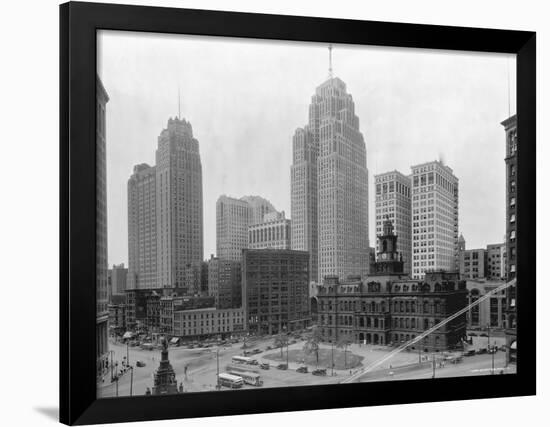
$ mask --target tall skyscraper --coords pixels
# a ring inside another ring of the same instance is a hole
[[[276,211],[271,203],[262,197],[256,196],[247,196],[237,199],[223,195],[218,198],[216,205],[216,245],[217,257],[224,260],[240,261],[242,257],[242,250],[248,248],[248,227],[263,222],[264,215]]]
[[[311,100],[308,125],[296,131],[293,141],[293,164],[291,168],[291,204],[293,249],[310,251],[312,263],[317,259],[317,274],[309,279],[320,282],[325,275],[337,275],[342,278],[352,275],[367,276],[369,268],[368,208],[368,173],[366,163],[366,148],[363,136],[359,130],[359,119],[355,114],[353,98],[347,93],[345,83],[332,75],[332,66],[330,66],[328,79],[318,87]]]
[[[293,138],[293,162],[291,168],[291,249],[306,251],[310,253],[309,263],[310,281],[318,281],[318,195],[317,170],[318,148],[318,135],[313,134],[316,128],[318,130],[318,122],[314,104],[310,104],[310,121],[316,123],[317,127],[312,129],[307,126],[303,129],[297,129]]]
[[[194,138],[191,124],[184,119],[176,118],[168,120],[167,128],[163,129],[158,139],[158,146],[156,154],[157,234],[157,270],[159,287],[169,288],[184,286],[190,266],[200,271],[200,264],[203,259],[203,213],[202,168],[199,150],[199,142]]]
[[[387,218],[390,220],[399,238],[397,242],[397,251],[402,255],[404,264],[403,271],[410,275],[411,271],[412,250],[411,241],[411,183],[410,178],[397,171],[393,171],[375,175],[375,183],[376,193],[375,197],[376,209],[376,235],[379,236],[383,234],[383,225]]]
[[[152,167],[146,164],[141,164],[134,167],[134,172],[128,182],[128,247],[129,257],[128,290],[135,290],[169,288],[186,288],[192,293],[196,293],[200,286],[200,274],[203,257],[203,223],[202,170],[198,142],[193,136],[191,124],[184,119],[176,118],[168,120],[167,128],[160,133],[156,155],[156,165]]]
[[[109,100],[108,95],[100,79],[96,76],[96,202],[96,348],[97,374],[101,375],[106,365],[108,357],[108,320],[109,316],[108,303],[108,267],[107,234],[106,161],[106,105]]]
[[[412,167],[412,241],[413,255],[412,276],[416,279],[422,278],[425,272],[435,270],[458,271],[459,264],[458,248],[459,244],[458,233],[458,178],[453,175],[453,170],[439,161],[433,161]]]
[[[127,185],[128,201],[128,258],[129,264],[128,268],[127,289],[152,289],[159,288],[157,281],[157,222],[156,167],[145,164],[135,165]]]

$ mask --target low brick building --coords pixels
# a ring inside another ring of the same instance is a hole
[[[172,336],[184,338],[200,339],[210,337],[217,336],[223,339],[235,335],[241,335],[245,330],[245,311],[242,309],[226,309],[204,308],[206,309],[186,310],[179,310],[174,312],[174,319]]]

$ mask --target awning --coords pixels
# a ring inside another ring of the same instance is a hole
[[[123,335],[123,339],[129,339],[133,338],[134,334],[132,332],[128,331]]]
[[[517,341],[513,341],[511,345],[510,344],[510,349],[513,350],[517,350]]]
[[[175,344],[177,344],[179,342],[179,338],[177,337],[173,337],[170,341],[170,343]]]

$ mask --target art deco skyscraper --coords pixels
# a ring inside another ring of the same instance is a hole
[[[321,282],[325,275],[337,275],[343,279],[350,275],[367,276],[369,267],[368,211],[368,173],[366,163],[366,148],[363,136],[359,130],[359,119],[355,114],[355,106],[351,95],[347,93],[345,83],[332,75],[332,66],[330,65],[329,78],[316,89],[309,108],[309,123],[305,128],[296,130],[293,142],[293,164],[291,168],[291,209],[293,249],[309,251],[313,264],[317,258],[317,273],[309,279]]]
[[[158,147],[156,151],[156,183],[157,257],[157,285],[162,288],[184,287],[190,268],[200,270],[200,265],[203,258],[203,213],[202,168],[199,150],[199,142],[194,138],[191,124],[184,119],[176,118],[168,120],[167,128],[163,129],[158,139]]]
[[[458,205],[458,179],[450,168],[439,161],[434,161],[428,163],[412,166],[412,241],[413,255],[412,276],[416,279],[421,279],[427,270],[437,270],[458,271],[459,267]]]

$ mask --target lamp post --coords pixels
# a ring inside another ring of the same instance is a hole
[[[435,370],[436,366],[435,361],[435,353],[432,353],[432,364],[433,368],[432,375],[432,379],[435,379]]]
[[[217,366],[217,380],[216,389],[218,390],[220,389],[219,376],[219,345],[216,352]]]
[[[331,376],[334,376],[334,343],[331,339]]]
[[[126,363],[128,367],[130,362],[129,355],[129,343],[127,339],[127,352]]]
[[[494,342],[494,344],[492,348],[490,348],[491,353],[492,357],[492,367],[491,374],[494,375],[495,366],[494,366],[496,347],[496,342]]]
[[[113,355],[114,351],[112,350],[109,351],[111,359],[110,358],[110,363],[111,379],[111,383],[113,380]]]
[[[130,388],[130,396],[134,395],[133,394],[133,367],[130,367],[131,371],[131,375]]]

